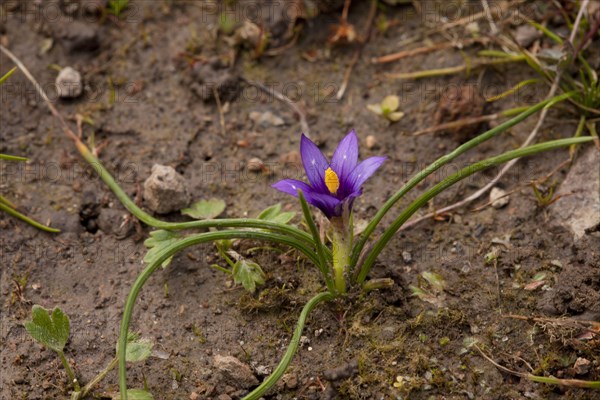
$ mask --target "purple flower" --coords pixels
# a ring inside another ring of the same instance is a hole
[[[298,197],[298,190],[302,191],[307,202],[318,208],[329,218],[340,216],[345,205],[350,211],[354,199],[362,194],[362,185],[380,166],[385,161],[386,157],[372,157],[358,163],[358,141],[355,131],[351,130],[336,148],[330,164],[314,143],[302,133],[300,150],[303,165],[310,184],[294,179],[284,179],[271,186],[280,191]]]

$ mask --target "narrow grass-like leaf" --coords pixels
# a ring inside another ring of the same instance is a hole
[[[576,144],[582,144],[592,141],[593,137],[582,137],[556,140],[525,147],[504,153],[500,155],[477,162],[467,167],[448,177],[430,189],[415,200],[406,208],[403,211],[385,231],[380,239],[376,242],[371,251],[367,256],[357,279],[358,284],[364,282],[369,272],[377,257],[400,227],[417,211],[430,200],[449,187],[467,177],[477,172],[493,166],[502,164],[514,159],[524,157],[551,150]]]
[[[562,45],[564,42],[564,40],[550,30],[544,26],[532,20],[528,19],[527,18],[527,22],[534,27],[540,31],[556,43]]]
[[[443,166],[469,150],[516,125],[530,116],[544,108],[550,107],[559,102],[574,96],[577,92],[569,92],[543,101],[529,108],[513,118],[489,130],[461,145],[451,152],[439,158],[427,167],[416,174],[391,197],[386,201],[373,218],[355,245],[352,252],[351,265],[355,266],[364,247],[379,223],[391,208],[411,190],[428,176]]]
[[[536,83],[539,82],[539,79],[528,79],[530,80],[525,80],[520,82],[511,88],[495,96],[486,99],[487,102],[493,102],[503,98],[512,94],[519,90],[521,88],[530,84]]]
[[[13,68],[0,78],[0,85],[2,85],[17,69],[17,67],[13,67]]]
[[[0,160],[12,161],[23,162],[28,160],[27,158],[18,156],[8,155],[4,154],[0,154]]]
[[[319,261],[311,248],[307,247],[305,243],[293,237],[270,232],[243,230],[223,230],[225,231],[206,232],[187,236],[171,244],[158,253],[144,270],[140,274],[132,286],[124,307],[119,336],[117,355],[119,360],[119,384],[122,400],[128,400],[126,374],[127,370],[126,363],[127,339],[129,332],[129,327],[135,303],[140,292],[144,285],[153,273],[160,267],[163,262],[182,250],[193,245],[227,239],[251,239],[281,244],[290,246],[298,250],[317,265]],[[330,293],[319,295],[319,301],[329,300],[333,297]],[[307,309],[307,305],[303,311]]]

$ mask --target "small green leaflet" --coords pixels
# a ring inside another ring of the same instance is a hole
[[[129,332],[127,339],[128,341],[126,351],[126,362],[136,362],[143,361],[149,357],[152,351],[153,345],[152,340],[145,338],[141,338],[139,334],[134,332]]]
[[[176,242],[180,237],[177,233],[169,231],[163,230],[157,230],[150,232],[150,238],[145,240],[144,245],[149,249],[144,258],[144,262],[148,264],[152,263],[154,261],[164,248]],[[162,263],[162,267],[164,268],[169,265],[173,257],[171,256]]]
[[[126,9],[128,6],[129,0],[109,0],[107,10],[110,13],[116,16],[116,17],[120,17],[122,11]]]
[[[152,400],[154,399],[151,393],[148,392],[142,389],[129,389],[128,388],[127,393],[128,400]]]
[[[259,264],[242,258],[236,262],[233,268],[233,272],[234,282],[237,284],[241,283],[245,289],[252,293],[256,290],[256,285],[262,285],[265,281],[265,275]]]
[[[211,219],[215,218],[221,214],[224,210],[226,205],[222,199],[213,198],[209,200],[201,200],[191,205],[191,207],[180,210],[182,214],[187,215],[195,219]]]
[[[289,223],[295,216],[296,213],[292,211],[288,212],[281,212],[281,204],[279,203],[264,209],[257,217],[259,219],[278,223],[285,224]]]
[[[25,328],[30,335],[36,340],[57,353],[62,353],[65,346],[68,340],[70,332],[70,322],[68,317],[60,308],[56,307],[51,313],[44,308],[35,304],[32,308],[32,320],[24,323]]]

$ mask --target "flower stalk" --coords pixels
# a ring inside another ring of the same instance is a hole
[[[330,220],[331,228],[331,233],[333,260],[334,281],[336,289],[339,294],[343,294],[347,292],[346,283],[346,279],[350,266],[353,238],[352,217],[340,216],[342,217],[334,217]]]

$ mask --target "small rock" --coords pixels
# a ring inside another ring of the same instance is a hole
[[[271,374],[271,368],[268,367],[264,365],[259,365],[255,367],[256,374],[260,376],[267,376]]]
[[[235,31],[235,41],[249,49],[256,49],[260,44],[261,40],[264,40],[263,30],[259,26],[248,20],[245,20],[241,26]]]
[[[75,98],[79,97],[82,93],[83,89],[82,80],[80,73],[74,69],[70,67],[65,67],[58,74],[55,82],[58,95],[62,98]]]
[[[587,232],[591,233],[600,228],[600,171],[598,167],[600,163],[600,153],[592,146],[588,146],[587,150],[577,158],[563,182],[557,195],[563,196],[549,207],[554,220],[573,232],[576,239],[581,239]]]
[[[291,390],[296,389],[298,386],[298,379],[296,375],[289,373],[283,375],[282,380],[286,389]]]
[[[300,153],[297,151],[293,150],[283,155],[279,158],[279,161],[287,167],[295,167],[302,168],[302,161]]]
[[[251,368],[233,356],[228,356],[214,355],[214,366],[221,374],[224,382],[233,386],[246,389],[255,386],[259,383],[257,379],[252,372]]]
[[[267,128],[270,126],[281,126],[285,124],[285,121],[280,117],[274,114],[270,110],[263,113],[255,111],[249,113],[249,117],[254,123],[262,128]]]
[[[265,166],[263,161],[260,159],[255,157],[253,158],[252,158],[248,161],[247,166],[248,171],[253,172],[260,172],[265,170]]]
[[[378,147],[378,142],[375,136],[371,135],[368,135],[365,140],[366,146],[369,149],[374,149]]]
[[[310,339],[306,336],[301,336],[300,339],[299,343],[301,348],[305,346],[310,344]]]
[[[192,392],[189,397],[190,400],[195,400],[199,399],[199,394],[196,392]]]
[[[522,47],[528,48],[535,40],[541,37],[542,33],[536,28],[529,24],[523,24],[516,29],[514,36],[517,43]]]
[[[323,372],[323,377],[328,381],[337,381],[346,379],[351,377],[355,375],[359,372],[358,363],[357,359],[351,361],[336,368],[329,369]]]
[[[107,234],[122,234],[121,230],[123,221],[126,215],[126,211],[117,209],[109,208],[102,208],[98,217],[97,222],[98,228],[102,231]]]
[[[590,369],[591,365],[591,362],[587,359],[580,357],[579,357],[574,364],[573,368],[574,372],[578,375],[584,375],[588,373]]]
[[[467,84],[459,86],[453,85],[448,88],[442,95],[435,113],[433,117],[433,123],[437,125],[462,119],[479,117],[483,115],[486,102],[482,95],[481,95],[477,86]],[[464,141],[470,138],[477,133],[481,124],[473,124],[452,128],[448,128],[446,132],[455,135],[460,141]]]
[[[242,89],[242,81],[240,77],[219,62],[215,62],[208,64],[196,63],[193,68],[192,73],[192,78],[195,81],[190,84],[190,89],[205,102],[215,101],[214,93],[217,92],[221,103],[231,102],[238,97]]]
[[[81,22],[76,20],[66,24],[60,24],[56,33],[69,53],[78,52],[93,51],[97,49],[100,45],[97,28],[94,24]]]
[[[412,262],[412,257],[411,253],[407,251],[403,251],[402,253],[402,257],[405,263],[407,263],[407,264]]]
[[[494,209],[499,209],[505,206],[509,203],[510,199],[507,195],[506,191],[496,187],[495,187],[490,191],[489,200],[491,203],[492,207],[496,208]]]
[[[159,214],[165,214],[182,209],[187,206],[190,200],[190,196],[186,189],[184,178],[179,174],[172,167],[155,164],[152,168],[152,172],[144,184],[144,198],[149,208],[153,211]]]

